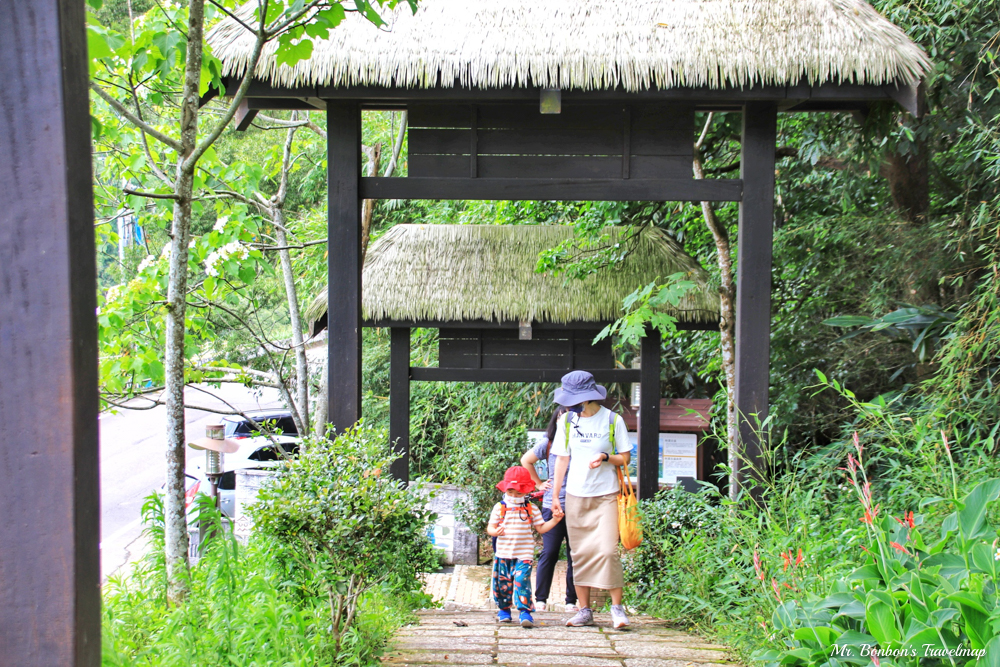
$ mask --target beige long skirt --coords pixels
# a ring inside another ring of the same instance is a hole
[[[607,589],[621,588],[623,584],[623,571],[618,549],[619,538],[617,493],[593,497],[577,497],[567,493],[565,511],[569,541],[573,546],[572,559],[575,585]]]

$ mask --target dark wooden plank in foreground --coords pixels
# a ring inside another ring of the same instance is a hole
[[[95,667],[100,663],[99,516],[96,283],[84,3],[77,0],[38,0],[0,3],[0,23],[5,27],[0,47],[0,262],[0,409],[3,436],[0,447],[0,665],[15,667]]]
[[[742,181],[734,179],[616,179],[494,178],[408,177],[366,177],[361,179],[361,197],[371,199],[451,199],[484,200],[679,201],[740,201],[743,189]]]

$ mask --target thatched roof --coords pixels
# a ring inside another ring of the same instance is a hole
[[[654,280],[682,272],[699,285],[687,294],[677,309],[665,309],[683,322],[716,323],[719,316],[719,294],[708,285],[708,274],[668,235],[660,230],[647,228],[626,246],[634,249],[618,267],[603,269],[584,280],[535,273],[539,253],[573,237],[573,228],[561,225],[397,225],[371,244],[363,270],[363,316],[366,320],[439,321],[457,322],[475,320],[552,322],[556,323],[612,321],[621,315],[622,298]],[[325,290],[308,309],[307,320],[316,321],[328,309]],[[609,228],[611,241],[624,238],[622,228]]]
[[[931,68],[927,56],[904,32],[876,12],[865,0],[421,0],[415,16],[404,3],[386,15],[389,25],[379,30],[354,13],[314,49],[312,57],[291,67],[276,65],[274,41],[267,46],[258,67],[259,77],[276,86],[338,86],[355,85],[417,87],[476,87],[533,86],[588,90],[620,87],[628,91],[678,87],[740,87],[752,84],[795,85],[805,78],[812,84],[828,82],[880,85],[889,83],[914,84]],[[225,75],[242,75],[251,53],[254,37],[231,18],[217,26],[208,37],[214,54],[223,61]]]

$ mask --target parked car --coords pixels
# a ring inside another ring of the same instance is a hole
[[[227,415],[222,419],[225,429],[224,436],[228,439],[239,439],[251,437],[255,434],[264,430],[270,433],[278,433],[282,435],[293,436],[299,435],[293,419],[289,411],[285,410],[250,411],[246,413],[261,429],[240,415]]]
[[[223,455],[223,473],[219,481],[219,505],[222,512],[231,519],[235,519],[236,501],[236,471],[247,469],[260,469],[272,467],[286,456],[293,456],[299,452],[299,438],[294,436],[280,435],[272,438],[265,436],[256,436],[237,439],[240,443],[240,448],[237,452]],[[208,493],[211,487],[204,470],[205,458],[201,451],[192,457],[190,451],[187,468],[186,504],[189,508],[195,496],[199,491]],[[278,451],[279,446],[284,454]]]

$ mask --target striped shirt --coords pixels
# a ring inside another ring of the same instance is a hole
[[[534,541],[531,526],[539,527],[545,523],[538,507],[527,502],[524,506],[508,506],[503,523],[505,534],[498,536],[495,556],[502,558],[515,558],[519,560],[530,561],[534,560]],[[501,511],[501,503],[497,503],[492,510],[489,521],[490,525],[499,524]]]

